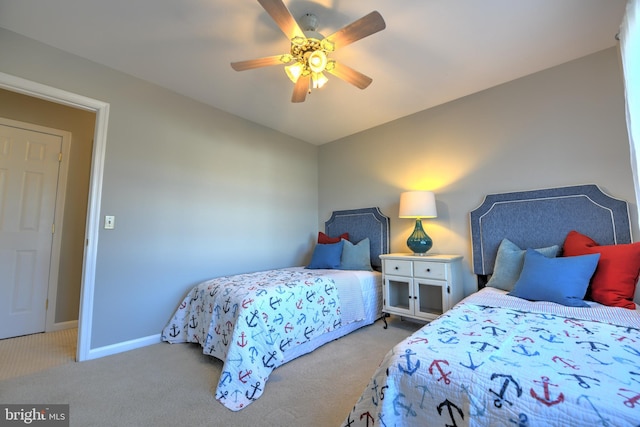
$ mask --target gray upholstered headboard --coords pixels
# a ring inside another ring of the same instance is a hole
[[[479,276],[479,284],[483,283],[481,276],[491,275],[498,247],[503,238],[507,238],[522,248],[537,248],[556,244],[561,247],[568,232],[574,230],[589,236],[601,245],[632,243],[630,221],[627,203],[603,193],[597,185],[581,185],[576,186],[488,195],[480,206],[470,213],[473,262],[473,272]]]
[[[370,254],[372,267],[377,270],[381,270],[381,261],[378,255],[389,253],[389,218],[380,212],[379,208],[375,207],[368,208],[334,211],[330,219],[325,222],[325,233],[330,236],[336,237],[348,231],[350,241],[356,243],[367,237],[370,239]]]

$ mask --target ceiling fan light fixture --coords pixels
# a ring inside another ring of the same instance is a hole
[[[290,63],[294,59],[292,55],[290,54],[284,54],[279,57],[280,62],[281,62],[285,64]]]
[[[286,73],[290,80],[295,84],[298,80],[299,78],[302,74],[304,68],[303,64],[299,62],[295,62],[294,64],[287,66],[284,67]]]
[[[318,89],[323,87],[328,81],[328,78],[321,72],[318,73],[314,72],[312,74],[312,84],[314,89]]]
[[[314,73],[322,73],[326,67],[328,59],[324,51],[320,50],[316,50],[309,55],[308,59],[308,63],[310,70]]]
[[[335,43],[330,40],[326,38],[322,38],[320,44],[323,50],[330,52],[336,51],[335,50]]]

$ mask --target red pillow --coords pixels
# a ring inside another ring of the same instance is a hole
[[[563,256],[574,256],[599,253],[600,258],[589,288],[591,299],[604,305],[636,309],[633,300],[637,280],[640,273],[640,243],[624,244],[605,246],[600,246],[590,238],[574,230],[568,233],[563,246]]]
[[[324,233],[322,232],[318,232],[318,239],[317,243],[322,244],[328,244],[337,243],[341,241],[341,239],[349,240],[349,235],[348,233],[344,233],[338,237],[330,237]]]

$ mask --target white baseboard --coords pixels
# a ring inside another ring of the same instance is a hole
[[[95,359],[112,355],[147,346],[159,343],[161,342],[161,334],[158,334],[150,336],[136,339],[89,350],[86,360]]]
[[[55,323],[45,332],[51,332],[63,330],[67,329],[76,328],[78,327],[78,320],[71,320],[73,321],[59,322]]]

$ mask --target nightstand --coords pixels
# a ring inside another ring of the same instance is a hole
[[[433,320],[448,310],[463,298],[462,269],[462,256],[456,255],[419,255],[397,253],[380,255],[383,269],[383,311],[385,315],[390,314],[428,321]],[[387,327],[385,317],[385,328]]]

